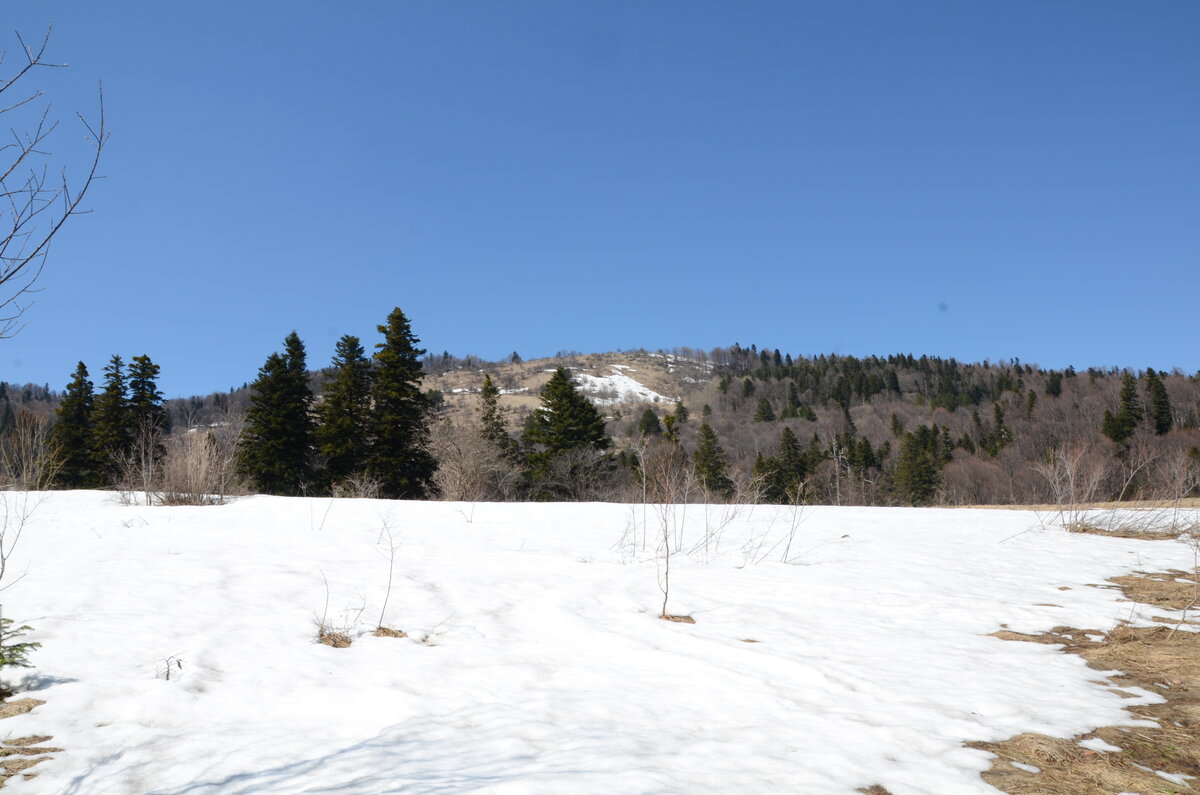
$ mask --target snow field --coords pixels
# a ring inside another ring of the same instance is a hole
[[[1140,624],[1163,612],[1119,601],[1120,592],[1086,586],[1137,569],[1190,568],[1191,554],[1182,543],[1069,535],[1021,511],[806,508],[798,526],[790,565],[779,561],[791,508],[743,507],[707,551],[672,555],[669,611],[694,616],[695,626],[660,621],[658,513],[635,506],[600,504],[477,504],[252,497],[223,506],[180,508],[121,506],[112,493],[62,492],[47,495],[29,523],[10,566],[29,575],[3,594],[5,614],[34,627],[34,668],[24,683],[45,705],[0,724],[7,737],[47,733],[64,752],[38,766],[38,778],[8,783],[15,792],[663,792],[706,791],[839,793],[878,783],[895,794],[995,792],[978,777],[989,757],[961,744],[1033,731],[1067,738],[1103,725],[1136,723],[1128,710],[1158,697],[1138,690],[1129,700],[1094,683],[1101,674],[1051,646],[1006,642],[988,636],[1001,626],[1032,634],[1060,625],[1104,630],[1131,616]],[[405,639],[373,638],[389,576],[384,522],[397,542],[393,589],[383,623],[409,632]],[[672,518],[688,551],[705,535],[702,506],[675,507]],[[332,625],[352,624],[353,647],[338,650],[312,642],[323,611]],[[160,672],[173,654],[184,667],[167,682]]]

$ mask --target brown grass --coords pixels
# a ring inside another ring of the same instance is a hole
[[[1073,507],[1078,510],[1152,509],[1178,508],[1200,508],[1200,497],[1163,500],[1146,500],[1110,501],[1087,503],[1079,503]],[[1010,510],[1059,511],[1063,506],[1048,503],[1040,504],[983,504],[935,506],[949,508],[964,508]]]
[[[989,784],[1013,795],[1098,795],[1109,792],[1170,793],[1197,792],[1193,786],[1172,784],[1153,771],[1200,777],[1200,632],[1174,630],[1174,626],[1138,627],[1122,624],[1108,632],[1059,627],[1043,635],[1030,636],[1005,630],[993,634],[1002,639],[1062,645],[1064,652],[1081,655],[1093,669],[1118,672],[1097,681],[1117,691],[1136,686],[1166,698],[1165,703],[1138,706],[1136,716],[1156,723],[1153,727],[1108,726],[1069,740],[1026,733],[1000,743],[971,743],[967,746],[996,754],[990,770],[982,775]],[[1141,574],[1113,579],[1129,599],[1177,610],[1193,601],[1196,585],[1193,574],[1174,571],[1160,574]],[[1122,750],[1106,752],[1081,748],[1078,742],[1095,737]],[[1040,769],[1036,774],[1013,766],[1013,761]]]
[[[1125,538],[1145,540],[1173,540],[1179,538],[1186,530],[1181,528],[1164,530],[1141,529],[1135,526],[1119,526],[1111,528],[1104,528],[1081,522],[1068,524],[1066,528],[1069,533],[1087,534],[1118,538]]]
[[[696,623],[695,619],[689,616],[679,615],[664,614],[659,617],[663,620],[680,623],[690,624],[694,624]]]
[[[36,735],[7,740],[0,744],[0,788],[4,787],[7,780],[20,772],[25,779],[35,778],[36,773],[24,773],[28,769],[51,757],[48,755],[63,752],[62,748],[43,746],[53,737],[42,735]],[[46,702],[36,699],[26,698],[0,704],[0,719],[26,713]]]
[[[856,791],[865,795],[892,795],[889,790],[879,785],[874,785],[864,788],[860,788]]]
[[[408,637],[405,631],[383,626],[378,626],[372,634],[376,637],[403,638]]]
[[[352,639],[345,633],[323,630],[318,634],[318,641],[322,644],[337,648],[345,648],[352,645]]]
[[[32,709],[45,703],[44,701],[31,698],[24,698],[0,703],[0,719],[8,718],[13,716],[30,712]]]

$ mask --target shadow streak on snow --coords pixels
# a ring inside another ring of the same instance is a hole
[[[56,685],[74,683],[79,681],[78,679],[66,677],[59,677],[40,674],[27,674],[17,683],[16,692],[34,692],[44,690]]]
[[[378,735],[317,757],[203,781],[195,781],[177,788],[151,790],[149,795],[198,795],[202,793],[317,792],[396,792],[447,793],[494,787],[503,783],[549,776],[554,779],[586,772],[574,765],[553,765],[541,755],[504,753],[503,749],[488,749],[488,742],[471,748],[443,739],[417,739],[398,727],[392,727]]]

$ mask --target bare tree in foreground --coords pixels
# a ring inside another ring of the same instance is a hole
[[[43,99],[45,93],[27,83],[39,69],[65,67],[44,60],[50,33],[48,28],[46,35],[37,49],[30,47],[17,35],[21,50],[16,64],[0,74],[0,116],[11,135],[11,141],[0,143],[0,338],[12,337],[19,329],[19,320],[28,306],[27,296],[32,292],[44,266],[51,241],[70,217],[82,213],[81,203],[94,180],[107,137],[101,92],[97,124],[93,124],[77,114],[86,134],[85,141],[90,152],[85,168],[86,176],[73,187],[68,180],[66,167],[52,164],[53,153],[48,148],[58,124],[50,115],[51,104]],[[10,60],[0,55],[0,70],[5,68]]]

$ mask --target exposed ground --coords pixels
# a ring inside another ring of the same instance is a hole
[[[0,743],[0,789],[13,776],[20,774],[26,779],[35,777],[36,773],[26,771],[45,760],[51,758],[50,754],[59,753],[64,749],[43,745],[54,738],[42,735],[25,737],[6,740]],[[25,698],[8,701],[0,705],[0,719],[26,713],[45,702],[36,699]]]
[[[1139,726],[1105,726],[1092,732],[1067,739],[1025,733],[1000,743],[972,743],[968,746],[997,754],[990,770],[982,775],[988,783],[1011,795],[1100,795],[1104,793],[1194,793],[1200,776],[1200,632],[1192,631],[1200,622],[1181,613],[1178,622],[1152,627],[1135,627],[1122,623],[1108,631],[1060,627],[1041,635],[1027,635],[1004,630],[994,634],[1000,639],[1062,645],[1064,653],[1078,654],[1100,673],[1097,680],[1119,694],[1133,695],[1140,690],[1158,694],[1164,701],[1135,708]],[[1120,588],[1129,601],[1177,610],[1194,607],[1200,585],[1194,572],[1175,570],[1157,573],[1143,572],[1111,579],[1109,587]]]
[[[602,377],[617,374],[627,375],[645,387],[671,400],[681,397],[681,384],[699,383],[712,377],[706,364],[665,355],[641,352],[578,355],[488,366],[486,371],[502,391],[501,405],[517,411],[535,409],[540,401],[540,392],[556,367],[567,366],[575,373]],[[439,375],[427,375],[425,386],[441,390],[448,406],[453,410],[468,409],[476,405],[485,370],[455,370]]]

